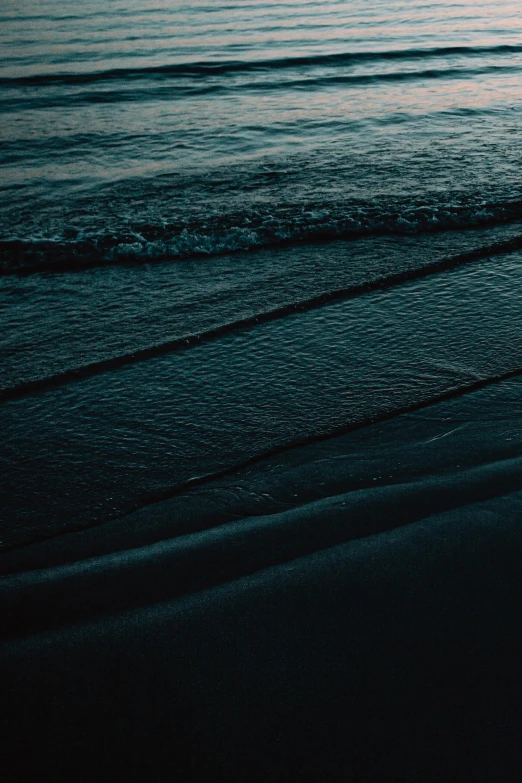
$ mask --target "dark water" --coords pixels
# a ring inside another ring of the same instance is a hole
[[[522,369],[520,300],[522,231],[521,136],[522,21],[512,2],[285,2],[120,2],[44,0],[36,5],[5,0],[0,11],[3,56],[0,68],[0,205],[2,458],[4,484],[4,546],[112,518],[169,493],[195,477],[210,475],[271,451],[347,428]]]

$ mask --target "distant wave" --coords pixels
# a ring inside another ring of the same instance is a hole
[[[522,52],[522,44],[507,44],[494,46],[455,46],[419,49],[411,49],[359,52],[350,52],[246,61],[238,60],[217,62],[201,61],[132,68],[118,68],[95,72],[38,74],[18,77],[1,77],[0,82],[2,86],[68,84],[75,85],[104,81],[167,77],[197,77],[219,75],[238,72],[243,73],[263,71],[325,66],[337,67],[359,63],[392,60],[417,60],[456,56],[507,55]]]
[[[345,73],[321,74],[320,76],[302,75],[292,79],[255,80],[243,81],[239,84],[226,80],[222,81],[199,79],[178,81],[165,83],[164,79],[158,80],[153,90],[149,81],[139,86],[134,83],[130,85],[114,84],[114,88],[90,89],[72,93],[56,91],[50,93],[28,94],[23,90],[17,98],[9,90],[0,101],[0,106],[11,109],[17,106],[27,106],[31,109],[70,106],[75,104],[139,102],[165,100],[169,101],[176,97],[227,93],[232,90],[269,92],[304,88],[308,91],[339,85],[346,87],[377,84],[383,82],[409,82],[417,80],[427,80],[461,78],[466,78],[521,69],[519,65],[479,65],[474,68],[461,67],[443,68],[425,68],[418,70],[404,70],[373,73],[353,74]]]
[[[0,274],[26,274],[43,271],[73,271],[99,265],[174,260],[221,255],[262,248],[374,235],[397,234],[414,234],[451,229],[504,224],[522,219],[522,201],[436,205],[383,205],[348,208],[339,204],[332,208],[296,209],[278,212],[276,207],[270,214],[260,214],[253,209],[241,215],[219,216],[212,225],[195,223],[187,227],[155,225],[125,227],[108,233],[98,230],[77,232],[65,231],[63,236],[43,237],[5,237],[0,240]]]

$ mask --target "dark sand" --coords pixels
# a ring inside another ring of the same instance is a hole
[[[8,780],[186,780],[260,781],[512,781],[522,760],[520,698],[522,578],[522,424],[519,418],[522,380],[514,380],[274,457],[100,527],[2,553],[0,592],[4,618],[1,652],[4,692],[2,710],[3,766],[14,773]]]

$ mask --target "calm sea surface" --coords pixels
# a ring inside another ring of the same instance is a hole
[[[522,17],[519,4],[505,0],[301,2],[173,0],[3,0],[0,12],[0,294],[2,306],[0,340],[5,516],[3,544],[10,545],[118,516],[203,475],[211,475],[259,455],[411,406],[522,366],[520,299],[522,292]]]

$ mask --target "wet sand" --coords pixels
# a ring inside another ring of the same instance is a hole
[[[2,553],[0,594],[5,618],[1,653],[6,691],[3,713],[6,762],[24,780],[50,770],[59,778],[197,779],[264,780],[509,780],[520,761],[520,708],[522,496],[520,400],[522,380],[514,379],[421,410],[269,458],[103,526]]]

